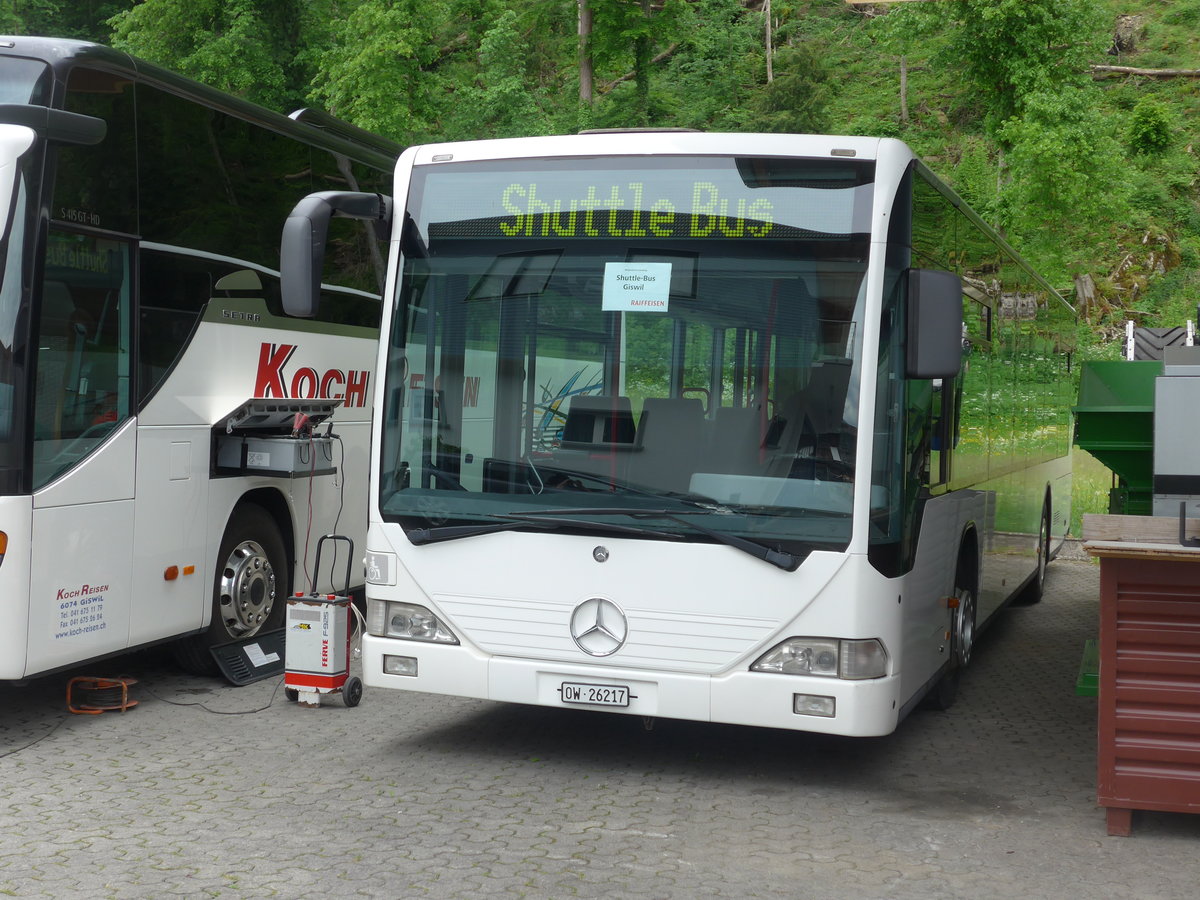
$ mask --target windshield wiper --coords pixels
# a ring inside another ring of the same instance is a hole
[[[524,519],[481,523],[466,525],[440,526],[429,528],[418,528],[407,532],[407,536],[412,544],[421,545],[528,527],[550,527],[551,523],[544,524]]]
[[[565,526],[589,530],[597,530],[615,533],[631,534],[643,537],[653,537],[666,539],[679,540],[681,535],[671,532],[664,532],[637,526],[588,520],[582,521],[554,513],[577,513],[581,510],[568,509],[554,511],[522,513],[509,513],[509,518],[525,520],[531,523],[544,524],[548,526]],[[585,510],[585,514],[600,512],[600,510]],[[621,510],[622,515],[628,512]]]
[[[511,513],[504,516],[502,521],[415,529],[407,533],[410,542],[416,545],[422,545],[529,527],[548,529],[566,527],[675,540],[681,539],[678,534],[649,529],[645,527],[602,522],[584,521],[551,514],[533,513]],[[575,512],[575,510],[564,510],[556,512]]]
[[[527,514],[512,514],[513,519],[519,517],[537,521],[569,522],[573,520],[558,517],[569,514],[596,515],[625,515],[634,518],[663,518],[692,528],[718,542],[742,551],[775,566],[788,571],[795,571],[801,559],[789,552],[775,549],[745,538],[711,529],[685,517],[689,517],[719,511],[722,506],[682,510],[629,508],[631,507],[600,507],[559,509]],[[610,527],[614,530],[621,528],[640,534],[653,534],[628,526],[608,526],[588,521],[587,526]]]
[[[624,515],[634,518],[653,518],[666,519],[691,528],[719,543],[729,546],[786,571],[795,571],[801,559],[793,554],[745,538],[711,529],[689,518],[714,511],[709,509],[679,510],[614,507],[560,508],[537,512],[513,512],[496,522],[414,529],[406,534],[413,545],[422,545],[529,527],[538,528],[573,528],[680,541],[681,535],[638,526],[589,520],[583,521],[569,517],[576,515]]]

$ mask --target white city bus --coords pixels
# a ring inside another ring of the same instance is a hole
[[[401,154],[395,179],[396,216],[376,383],[363,666],[367,685],[510,702],[866,736],[888,733],[923,698],[947,707],[980,629],[1013,598],[1039,599],[1047,564],[1066,532],[1070,499],[1069,368],[1074,310],[898,140],[847,137],[643,132],[609,133],[421,146]],[[547,433],[543,406],[569,366],[590,366],[589,388],[557,403],[561,424]],[[299,231],[281,274],[302,298],[318,221]]]
[[[279,230],[297,200],[320,188],[375,189],[389,179],[400,148],[327,119],[313,125],[253,106],[102,46],[65,40],[12,36],[0,39],[0,433],[0,679],[20,679],[167,639],[178,639],[179,658],[192,669],[211,669],[213,646],[254,639],[281,627],[287,592],[309,587],[317,537],[335,528],[364,540],[370,405],[385,259],[371,224],[348,220],[332,235],[322,321],[294,320],[283,315],[277,267]]]

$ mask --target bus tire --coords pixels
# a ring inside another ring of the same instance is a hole
[[[177,660],[185,670],[194,674],[216,674],[218,670],[211,653],[212,647],[245,639],[282,627],[289,593],[289,571],[284,543],[274,519],[260,506],[246,502],[235,509],[226,528],[217,557],[213,591],[211,622],[206,631],[177,642],[175,652]]]
[[[1032,605],[1040,602],[1043,598],[1045,585],[1047,568],[1050,561],[1051,527],[1051,511],[1049,497],[1044,503],[1038,538],[1037,550],[1038,558],[1037,567],[1031,580],[1014,601],[1019,605]]]
[[[931,708],[944,711],[950,708],[956,699],[962,671],[970,662],[974,647],[977,610],[977,580],[973,575],[974,567],[966,563],[965,547],[960,555],[955,577],[954,596],[956,603],[951,625],[950,664],[927,695],[926,705]]]

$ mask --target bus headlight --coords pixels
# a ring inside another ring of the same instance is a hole
[[[420,605],[392,601],[370,600],[367,618],[367,631],[374,635],[411,640],[452,644],[459,644],[458,638],[427,608]]]
[[[842,640],[829,638],[793,637],[782,642],[765,653],[750,667],[751,671],[796,675],[832,677],[850,680],[860,680],[884,677],[887,669],[887,654],[881,642],[875,639],[859,640]]]

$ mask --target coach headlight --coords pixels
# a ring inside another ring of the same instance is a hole
[[[367,619],[367,631],[374,635],[411,640],[451,644],[459,644],[458,639],[437,617],[432,611],[421,605],[390,601],[370,600]]]
[[[859,680],[883,677],[887,669],[887,654],[881,642],[875,639],[861,640],[842,640],[829,638],[793,637],[780,643],[764,654],[750,667],[752,671],[793,675],[815,676]]]

